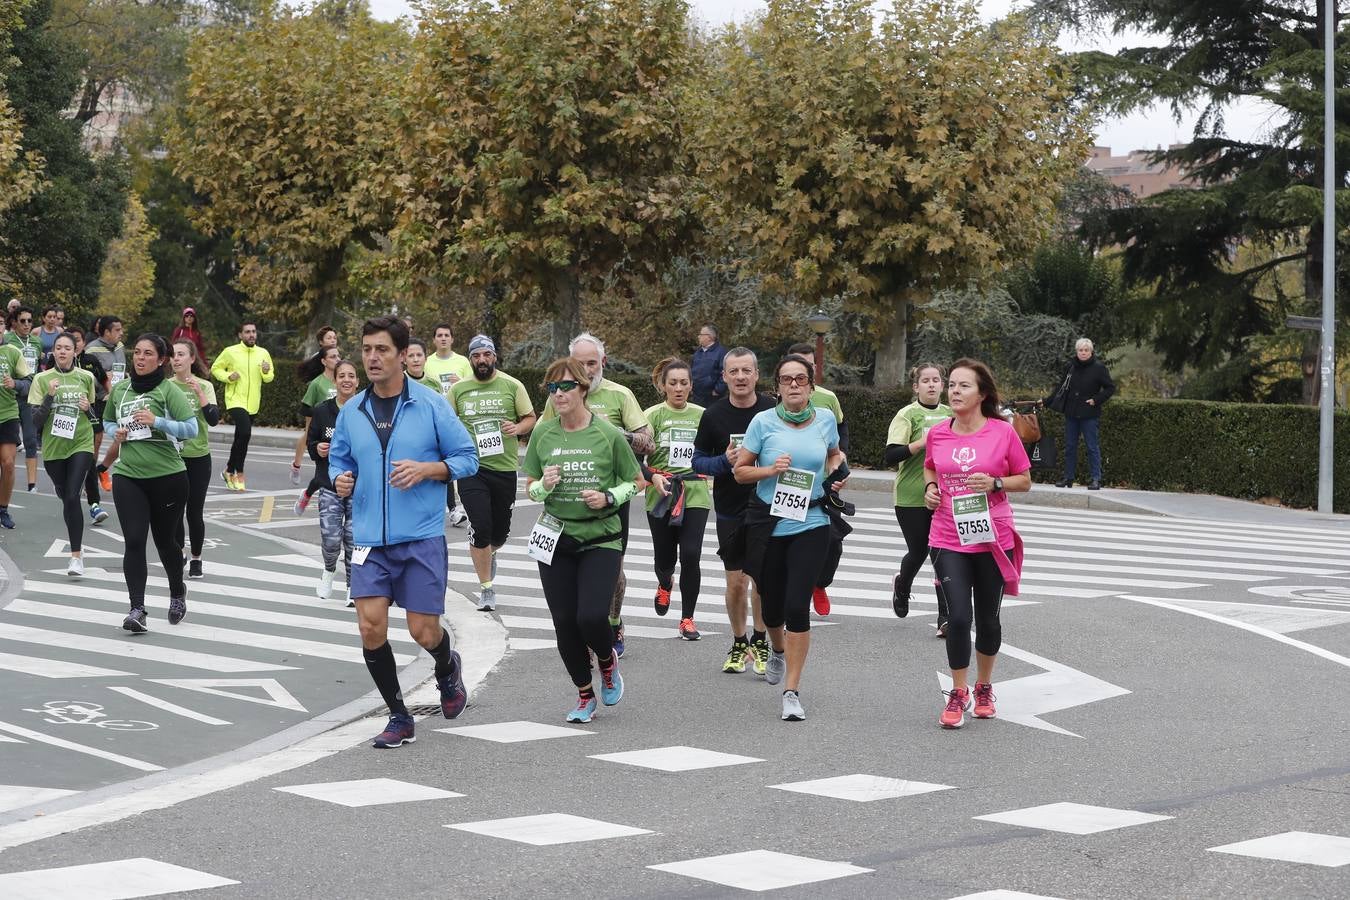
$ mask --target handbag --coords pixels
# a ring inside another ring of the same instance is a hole
[[[1070,389],[1070,382],[1072,374],[1072,366],[1066,373],[1062,382],[1058,388],[1051,396],[1045,404],[1050,409],[1060,413],[1064,413]]]
[[[1029,412],[1021,412],[1014,408],[1012,422],[1013,427],[1021,441],[1026,444],[1035,444],[1042,439],[1042,431],[1038,414],[1034,408]]]
[[[1032,469],[1042,470],[1058,470],[1058,463],[1057,446],[1054,438],[1049,435],[1045,435],[1031,447],[1029,457]]]

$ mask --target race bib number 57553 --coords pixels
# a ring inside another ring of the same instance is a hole
[[[989,496],[983,492],[954,497],[952,501],[952,511],[959,541],[964,546],[994,542],[995,536],[989,506]]]

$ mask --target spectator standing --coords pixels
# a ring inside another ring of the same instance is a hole
[[[1076,343],[1074,356],[1061,380],[1059,389],[1045,401],[1046,405],[1065,414],[1065,466],[1063,479],[1057,483],[1057,487],[1072,487],[1076,473],[1078,442],[1081,435],[1086,444],[1091,478],[1087,489],[1097,490],[1101,489],[1102,471],[1099,437],[1099,421],[1102,407],[1114,395],[1116,388],[1104,363],[1095,356],[1093,342],[1083,336]]]
[[[180,340],[188,340],[196,347],[195,359],[193,363],[193,371],[204,377],[208,371],[207,367],[209,363],[206,352],[205,344],[194,308],[186,307],[182,312],[180,323],[173,331],[170,341],[171,345]]]
[[[251,433],[252,417],[256,416],[260,406],[262,384],[271,382],[276,376],[268,350],[257,346],[257,328],[255,322],[245,321],[239,329],[240,342],[224,349],[211,368],[212,377],[225,384],[225,403],[235,429],[230,454],[222,477],[228,489],[238,491],[246,490],[244,469]]]
[[[727,395],[727,386],[723,378],[724,361],[727,351],[720,341],[717,328],[711,324],[704,324],[697,335],[698,347],[691,359],[690,366],[693,383],[692,399],[695,404],[706,408],[714,401]]]

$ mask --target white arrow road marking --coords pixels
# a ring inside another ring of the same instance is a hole
[[[252,679],[146,679],[152,682],[238,700],[267,705],[300,712],[308,711],[274,678],[254,678]],[[256,687],[265,692],[269,699],[220,689],[227,687]]]
[[[110,761],[131,768],[147,772],[163,771],[164,767],[48,735],[19,726],[0,721],[0,730],[39,743],[43,743]]]
[[[1004,643],[999,652],[1046,670],[1042,673],[996,683],[996,691],[999,719],[1068,736],[1082,736],[1044,721],[1039,717],[1046,714],[1131,693],[1126,689],[1054,661]],[[952,687],[951,675],[938,672],[938,678],[943,691],[950,691]]]
[[[44,558],[67,558],[70,554],[69,542],[61,539],[55,539],[44,554]],[[119,552],[113,552],[99,549],[85,543],[82,549],[82,557],[86,559],[91,558],[123,559],[123,554]]]
[[[163,711],[210,725],[231,725],[231,722],[192,710],[128,687],[110,686],[108,689],[128,697],[145,703]]]

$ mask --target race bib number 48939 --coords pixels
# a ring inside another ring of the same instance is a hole
[[[804,523],[811,499],[816,473],[809,470],[790,468],[778,476],[775,482],[770,512],[772,516]]]
[[[495,419],[476,423],[474,427],[475,439],[480,457],[488,457],[502,454],[504,450],[504,440],[499,423]]]

